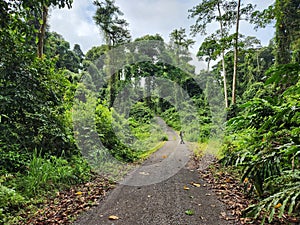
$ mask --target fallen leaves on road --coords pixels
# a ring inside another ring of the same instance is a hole
[[[191,184],[196,187],[200,187],[201,185],[197,183],[192,182]]]
[[[110,221],[111,220],[119,220],[119,217],[114,215],[112,215],[108,217]]]
[[[185,211],[185,214],[190,216],[193,215],[194,215],[194,211],[190,209],[189,209]]]
[[[189,190],[190,188],[186,186],[184,186],[183,189],[185,190]]]
[[[34,214],[28,210],[20,216],[24,218],[24,222],[21,224],[31,224],[44,225],[49,224],[53,225],[60,224],[71,224],[74,219],[78,214],[91,208],[98,205],[99,200],[101,200],[108,190],[113,188],[115,186],[110,183],[108,179],[96,176],[95,179],[85,184],[79,185],[65,191],[61,191],[56,193],[56,197],[46,200],[42,205],[37,206],[38,210]]]
[[[234,220],[234,224],[239,225],[249,224],[258,225],[261,223],[261,219],[254,220],[250,218],[243,218],[242,213],[248,206],[255,203],[255,198],[252,196],[246,196],[244,188],[244,184],[248,182],[248,178],[244,179],[244,183],[240,183],[238,179],[234,175],[227,171],[221,171],[222,169],[220,165],[216,161],[208,168],[203,170],[199,170],[202,179],[204,179],[214,191],[218,197],[219,200],[223,202],[227,205],[227,212],[222,212],[220,216],[226,220]],[[287,224],[283,219],[278,218],[272,222],[272,225]],[[279,208],[282,206],[279,202],[274,208]],[[264,225],[269,225],[266,221]]]
[[[141,171],[143,172],[139,172],[140,175],[148,176],[151,175],[147,172]]]

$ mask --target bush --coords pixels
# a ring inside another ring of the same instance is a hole
[[[61,189],[66,188],[73,184],[81,182],[87,180],[90,175],[89,172],[90,171],[89,167],[85,161],[74,156],[72,163],[61,157],[51,156],[47,157],[43,157],[39,156],[35,153],[32,159],[28,165],[28,170],[26,176],[19,176],[16,181],[17,189],[25,196],[30,198],[39,195],[43,195],[52,191],[56,189]]]
[[[300,80],[296,85],[292,85],[277,98],[277,105],[272,105],[268,100],[255,98],[248,102],[240,106],[241,112],[235,117],[228,121],[227,134],[226,141],[224,145],[224,154],[223,163],[238,166],[243,172],[242,181],[245,179],[249,180],[250,186],[250,194],[253,190],[261,200],[258,204],[250,206],[244,213],[248,216],[252,216],[256,218],[263,213],[263,221],[267,218],[271,223],[276,213],[280,218],[285,213],[299,215],[299,210],[300,188],[300,143],[299,138],[300,116],[300,105],[299,98]]]
[[[181,126],[180,115],[178,111],[173,107],[174,108],[171,108],[162,113],[161,115],[165,122],[174,129],[178,131],[181,130]]]
[[[127,143],[130,143],[130,135],[127,133],[128,129],[126,129],[128,122],[120,115],[112,109],[110,110],[104,105],[98,104],[96,108],[96,116],[95,120],[98,134],[102,143],[104,147],[108,149],[110,153],[118,160],[127,162],[131,162],[135,160],[135,155],[132,149],[127,146]]]
[[[0,183],[0,223],[6,224],[4,223],[6,222],[8,217],[10,217],[12,213],[19,210],[21,206],[25,203],[25,198],[13,189],[8,187],[4,186]]]
[[[150,123],[151,119],[154,117],[154,113],[153,112],[146,104],[147,103],[142,102],[138,102],[132,106],[130,110],[130,117],[134,118],[137,121],[143,123]]]

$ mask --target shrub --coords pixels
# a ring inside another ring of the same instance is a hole
[[[270,223],[273,219],[275,214],[280,217],[285,213],[290,214],[299,212],[300,186],[300,143],[299,139],[300,113],[299,91],[300,85],[300,80],[296,85],[292,85],[279,96],[275,105],[264,99],[255,98],[241,106],[241,112],[235,117],[228,121],[227,134],[226,141],[224,145],[224,154],[223,163],[238,166],[243,172],[242,181],[247,178],[251,186],[250,191],[255,191],[260,199],[259,203],[251,206],[245,211],[245,215],[250,216],[257,217],[263,214],[263,224],[267,217]]]
[[[6,224],[4,223],[6,222],[8,217],[10,217],[11,213],[15,212],[13,211],[18,211],[21,206],[25,203],[25,198],[13,189],[5,186],[0,183],[0,223]]]
[[[47,193],[56,189],[60,189],[68,187],[73,184],[81,182],[87,180],[90,175],[89,172],[89,167],[84,160],[74,156],[70,164],[65,158],[53,156],[45,157],[38,156],[35,152],[32,159],[28,165],[28,170],[26,176],[19,176],[16,181],[17,185],[17,189],[25,196],[30,198],[38,195],[42,195]]]

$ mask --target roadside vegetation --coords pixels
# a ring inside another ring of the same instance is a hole
[[[73,47],[58,33],[50,32],[47,25],[49,9],[71,7],[72,0],[53,1],[12,1],[0,0],[0,106],[0,224],[23,224],[28,214],[43,213],[38,208],[50,199],[63,197],[62,191],[67,191],[72,198],[95,200],[88,197],[88,186],[95,180],[103,184],[103,190],[94,194],[100,196],[135,163],[140,162],[162,146],[168,138],[157,117],[161,118],[176,131],[183,131],[185,140],[190,142],[199,157],[206,152],[216,154],[225,169],[233,169],[242,183],[246,185],[244,192],[252,202],[243,212],[243,216],[257,219],[263,224],[279,219],[291,218],[299,222],[300,200],[300,47],[300,21],[299,2],[295,0],[276,0],[272,6],[258,12],[253,4],[244,5],[242,1],[205,0],[189,10],[189,17],[196,20],[190,31],[196,39],[199,34],[207,36],[199,49],[197,57],[208,64],[208,68],[196,74],[189,51],[195,41],[189,38],[188,31],[182,28],[172,30],[168,45],[159,34],[140,37],[132,40],[128,26],[115,2],[110,0],[93,2],[97,9],[93,19],[103,34],[105,42],[102,46],[94,46],[85,55],[77,44]],[[256,37],[247,37],[240,32],[240,20],[253,24],[258,28],[273,25],[277,31],[268,46],[262,46]],[[211,21],[219,26],[212,34],[206,34]],[[87,192],[74,191],[79,186]],[[123,62],[120,68],[114,68],[118,63]],[[45,210],[46,217],[52,213]]]

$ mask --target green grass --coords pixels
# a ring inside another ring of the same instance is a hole
[[[220,140],[216,139],[212,139],[205,142],[200,143],[196,142],[190,142],[189,145],[194,154],[197,158],[201,158],[202,156],[206,154],[210,154],[213,155],[219,159],[222,158],[221,149],[220,150],[221,144],[222,144]]]
[[[149,150],[145,152],[144,152],[137,157],[141,160],[144,160],[148,158],[151,155],[157,151],[161,148],[163,147],[166,142],[167,141],[161,141],[163,142],[159,142],[156,146]]]
[[[27,170],[22,173],[17,173],[11,174],[4,171],[0,171],[0,224],[18,224],[19,216],[18,218],[18,213],[23,210],[27,210],[31,209],[34,210],[34,205],[46,198],[50,196],[54,196],[57,190],[61,190],[69,188],[71,185],[85,182],[91,178],[91,168],[83,158],[79,156],[74,156],[68,159],[61,157],[52,156],[46,157],[41,156],[35,152],[27,166]]]

